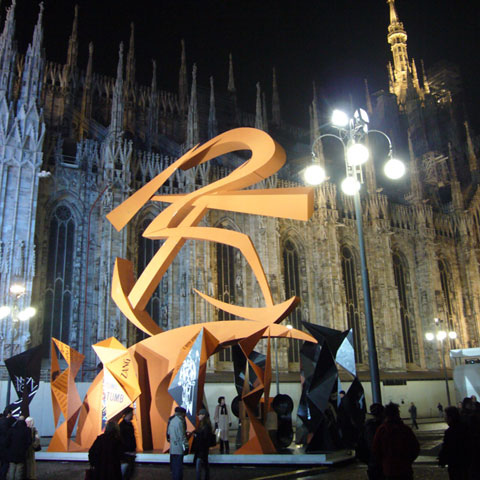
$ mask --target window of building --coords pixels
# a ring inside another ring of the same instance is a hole
[[[289,238],[284,242],[283,249],[283,257],[284,269],[285,287],[286,299],[290,298],[295,295],[300,296],[300,282],[299,259],[298,249],[294,243]],[[300,363],[300,344],[297,340],[290,339],[290,342],[288,352],[288,359],[289,363]],[[302,329],[301,309],[295,308],[288,318],[288,323],[297,329]]]
[[[146,267],[153,257],[161,247],[163,240],[154,240],[141,236],[151,222],[153,218],[147,218],[142,222],[141,227],[137,234],[138,249],[137,266],[137,278]],[[161,300],[161,283],[154,292],[149,301],[145,309],[154,321],[157,324],[164,328],[168,327],[168,314],[166,315],[164,310],[169,307],[165,305],[162,309]],[[147,335],[139,329],[136,329],[136,341],[138,342],[144,339]],[[164,321],[161,321],[162,311],[163,310]],[[161,282],[165,282],[168,280],[164,277]]]
[[[404,346],[405,359],[407,363],[414,363],[414,350],[412,342],[411,327],[411,315],[409,310],[408,301],[406,268],[399,255],[395,253],[392,258],[393,262],[394,276],[399,299],[401,324]]]
[[[445,304],[446,316],[446,328],[450,331],[455,331],[454,322],[451,287],[449,282],[447,266],[443,260],[439,260],[438,265],[440,276],[442,290]],[[450,345],[451,348],[455,348],[455,340],[449,339]]]
[[[75,241],[75,222],[70,209],[65,206],[58,206],[55,210],[51,219],[49,237],[44,312],[43,335],[44,352],[50,352],[50,339],[54,337],[69,345],[70,328],[72,313],[72,290],[74,249]]]
[[[217,298],[226,303],[235,303],[235,249],[231,246],[220,243],[216,243],[217,278],[218,292]],[[232,362],[232,352],[230,347],[220,350],[218,357],[219,362]],[[218,311],[218,321],[229,320],[233,320],[235,317],[231,314],[220,309]]]
[[[348,328],[352,328],[353,332],[355,353],[355,359],[357,363],[362,363],[363,359],[363,356],[361,340],[360,319],[358,295],[356,277],[356,262],[351,250],[347,246],[343,246],[341,250],[341,257],[342,271],[346,297],[347,319]]]

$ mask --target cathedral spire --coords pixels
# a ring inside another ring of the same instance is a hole
[[[33,32],[32,42],[28,47],[25,57],[25,62],[22,75],[22,87],[18,103],[19,106],[35,102],[39,97],[42,85],[44,61],[42,53],[43,27],[42,28],[43,12],[43,1],[40,6],[37,23]]]
[[[268,132],[268,119],[267,108],[266,97],[265,92],[262,92],[262,112],[263,126],[263,130],[267,132]]]
[[[259,129],[263,129],[263,121],[262,110],[261,93],[261,89],[260,84],[261,83],[257,82],[256,87],[256,105],[255,124],[255,128]]]
[[[125,82],[128,89],[132,89],[135,83],[135,55],[134,36],[135,32],[134,25],[133,21],[130,25],[130,34],[129,47],[126,62],[126,67]]]
[[[429,82],[425,71],[424,62],[422,58],[421,62],[421,66],[423,81],[423,85],[424,91],[426,94],[430,94],[430,87]]]
[[[16,53],[14,47],[15,17],[15,12],[16,0],[12,0],[12,3],[7,10],[7,12],[3,31],[0,37],[0,92],[5,93],[9,98],[11,95],[11,87]]]
[[[452,202],[455,210],[464,210],[464,205],[463,198],[461,190],[460,183],[457,176],[455,165],[455,156],[453,150],[452,144],[450,141],[448,144],[448,149],[449,153],[448,157],[451,180],[450,182]]]
[[[180,111],[184,113],[187,109],[188,103],[188,89],[187,68],[186,64],[185,43],[183,39],[181,41],[181,64],[179,74],[179,99]]]
[[[218,125],[216,117],[215,97],[214,90],[214,80],[212,76],[210,78],[210,102],[208,122],[208,135],[209,139],[214,137],[218,135]]]
[[[388,27],[387,41],[391,45],[391,49],[393,58],[393,71],[389,71],[390,82],[393,83],[390,87],[390,91],[396,95],[400,108],[404,108],[407,94],[408,80],[409,74],[413,74],[416,78],[416,71],[412,73],[412,68],[409,62],[407,47],[407,34],[402,23],[399,19],[395,7],[395,0],[387,0],[390,11],[390,23]],[[423,99],[423,93],[418,84],[415,84],[415,77],[413,81],[418,96]]]
[[[313,99],[310,108],[310,143],[312,146],[312,152],[315,157],[322,167],[325,168],[325,157],[324,157],[322,141],[320,140],[316,142],[317,139],[320,134],[319,119],[318,115],[317,100],[316,89],[314,81],[313,84]]]
[[[75,5],[74,14],[74,18],[72,28],[72,32],[69,39],[68,49],[67,56],[66,64],[67,68],[71,71],[72,69],[76,68],[77,64],[78,50],[78,5]]]
[[[281,124],[280,103],[278,89],[276,74],[276,70],[274,66],[273,71],[273,76],[272,99],[272,123],[277,126]]]
[[[186,145],[188,149],[193,147],[199,143],[199,125],[197,97],[197,67],[194,63],[192,74],[192,83],[190,101],[188,110],[187,123],[187,134]]]
[[[475,153],[473,144],[472,139],[470,133],[469,125],[466,120],[464,123],[466,133],[467,147],[467,152],[469,167],[471,173],[472,179],[477,180],[478,174],[478,160]]]
[[[365,87],[366,105],[368,114],[372,115],[371,114],[373,113],[373,109],[371,99],[369,90],[368,83],[367,79],[364,79]]]
[[[233,64],[232,55],[230,52],[229,57],[229,71],[228,82],[228,86],[227,88],[228,92],[232,93],[236,92],[234,77]]]
[[[146,142],[147,150],[151,149],[153,142],[153,136],[157,133],[158,121],[158,98],[156,74],[156,61],[152,59],[152,77],[150,95],[150,100],[148,112],[148,130]]]
[[[117,73],[115,85],[113,93],[111,116],[111,121],[109,129],[111,136],[115,138],[121,135],[123,131],[124,100],[123,97],[123,42],[121,42],[119,48],[119,56],[117,68]]]
[[[92,83],[93,61],[93,55],[94,47],[92,41],[89,44],[89,54],[83,89],[82,97],[81,112],[81,117],[79,127],[79,140],[83,139],[86,127],[86,121],[90,118],[91,110],[91,87]]]

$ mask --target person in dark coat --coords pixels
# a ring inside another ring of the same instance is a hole
[[[365,423],[364,432],[364,436],[366,447],[368,451],[368,458],[367,462],[368,464],[367,473],[369,480],[383,480],[384,477],[382,472],[382,468],[372,451],[373,447],[373,442],[376,432],[383,422],[384,418],[384,407],[379,403],[375,403],[370,406],[370,413],[374,416]]]
[[[8,431],[7,440],[8,445],[7,456],[9,464],[7,480],[23,480],[25,471],[25,463],[27,451],[32,441],[31,431],[26,424],[24,417],[20,416]]]
[[[410,427],[404,424],[400,417],[399,405],[394,403],[389,403],[384,409],[385,419],[377,430],[373,442],[373,452],[382,468],[382,472],[387,480],[399,479],[404,480],[409,480],[413,479],[413,472],[412,465],[419,453],[420,449],[418,441]]]
[[[456,407],[450,407],[445,408],[445,415],[446,421],[449,426],[444,435],[444,440],[439,455],[439,465],[443,467],[448,465],[449,480],[467,480],[471,462],[471,457],[472,453],[470,436],[467,426],[461,420],[460,413]]]
[[[461,420],[467,429],[469,437],[469,441],[472,446],[478,450],[478,445],[480,445],[480,412],[477,411],[474,403],[470,397],[466,397],[462,402]],[[480,479],[480,457],[475,450],[471,457],[469,476],[469,480],[476,480]]]
[[[123,419],[119,426],[120,430],[120,435],[123,447],[122,470],[123,479],[128,480],[132,478],[135,470],[136,446],[136,441],[134,427],[132,423],[133,417],[133,409],[129,407],[125,410]]]
[[[208,411],[205,409],[201,409],[198,414],[199,424],[198,428],[194,432],[193,450],[194,452],[194,463],[196,470],[196,480],[201,480],[203,470],[205,473],[204,479],[209,480],[209,467],[208,458],[211,438],[213,433]]]
[[[15,421],[15,419],[12,415],[11,410],[8,406],[4,411],[3,415],[0,419],[0,480],[6,480],[7,471],[8,471],[9,464],[7,456],[8,444],[7,446],[8,433],[11,427]]]
[[[123,447],[120,435],[120,430],[118,424],[110,419],[107,424],[104,433],[98,436],[92,445],[89,451],[89,461],[93,469],[93,480],[122,480],[121,467],[121,462],[123,451]]]

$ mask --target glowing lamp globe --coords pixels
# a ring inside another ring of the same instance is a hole
[[[347,152],[347,160],[350,166],[356,166],[361,165],[367,161],[369,157],[369,152],[367,148],[363,145],[359,143],[356,143],[348,147]]]
[[[6,318],[10,313],[11,312],[11,308],[8,306],[1,306],[0,309],[0,319]]]
[[[305,180],[308,184],[313,185],[317,185],[323,182],[326,178],[325,171],[320,165],[315,164],[306,168],[304,175]]]
[[[441,341],[442,341],[447,337],[447,333],[444,331],[439,331],[437,334],[437,339]]]
[[[33,317],[36,313],[36,309],[33,307],[27,307],[27,308],[18,313],[18,318],[20,321],[24,321],[28,320]]]
[[[401,178],[404,174],[406,170],[404,163],[398,159],[392,158],[385,164],[384,168],[384,172],[387,177],[394,180]]]
[[[346,195],[350,195],[351,196],[356,194],[360,189],[360,184],[356,178],[352,177],[346,177],[342,182],[341,186],[342,190]]]
[[[426,340],[430,341],[433,341],[435,337],[433,333],[429,332],[428,332],[425,334]]]
[[[332,114],[331,121],[334,126],[339,127],[345,127],[348,125],[349,119],[347,115],[347,114],[340,110],[334,110]]]
[[[452,331],[451,330],[448,334],[449,338],[453,340],[457,338],[457,336],[456,332]]]
[[[19,284],[13,284],[10,288],[10,293],[14,295],[23,295],[25,292],[25,288],[23,285]]]

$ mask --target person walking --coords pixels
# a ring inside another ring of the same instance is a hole
[[[133,408],[129,407],[124,411],[123,419],[119,426],[120,430],[120,435],[123,447],[123,454],[121,467],[123,480],[130,480],[133,476],[135,470],[136,448],[136,441],[134,427],[132,423],[134,413]]]
[[[8,431],[7,442],[8,446],[7,457],[9,464],[7,480],[23,480],[25,475],[25,464],[27,451],[32,441],[31,435],[31,431],[27,426],[24,417],[20,416]]]
[[[210,444],[213,434],[212,427],[207,409],[201,409],[198,414],[199,424],[194,433],[193,450],[194,454],[194,464],[196,471],[196,480],[202,480],[202,470],[204,473],[204,480],[209,480],[209,464],[208,459]]]
[[[122,480],[121,465],[123,447],[120,436],[120,430],[118,425],[114,420],[109,420],[106,425],[104,433],[98,436],[92,445],[88,453],[89,461],[93,469],[93,480]]]
[[[7,455],[8,451],[8,445],[7,443],[9,430],[15,421],[10,408],[6,407],[3,413],[3,417],[0,418],[0,480],[6,480],[6,477],[9,466]]]
[[[445,418],[449,427],[445,431],[443,443],[439,455],[439,465],[443,467],[448,466],[449,480],[468,480],[468,476],[472,459],[472,446],[468,429],[466,425],[462,423],[459,410],[455,407],[449,407],[445,408]]]
[[[31,443],[28,448],[27,451],[25,463],[25,480],[36,480],[36,469],[35,452],[40,450],[40,437],[38,432],[34,425],[34,419],[30,416],[25,419],[26,426],[30,429]]]
[[[419,428],[417,422],[417,409],[413,401],[411,404],[409,410],[410,416],[412,423],[412,427],[414,427],[418,430]]]
[[[184,407],[177,406],[175,409],[175,414],[169,421],[167,428],[167,437],[170,443],[170,465],[172,477],[173,480],[183,480],[183,457],[186,452],[185,451],[187,444],[187,437],[185,417],[186,411]]]
[[[409,480],[413,479],[413,472],[412,465],[419,453],[420,449],[418,441],[411,428],[404,424],[400,417],[399,405],[394,403],[389,403],[384,410],[385,420],[378,428],[374,437],[372,450],[382,468],[383,474],[386,480]]]
[[[443,418],[444,414],[443,413],[443,405],[439,402],[438,401],[437,407],[439,414],[439,418]]]
[[[220,453],[223,454],[224,452],[229,455],[229,428],[231,425],[230,415],[227,406],[225,402],[225,397],[222,396],[218,398],[218,403],[215,410],[214,418],[215,426],[215,430],[220,429]]]

